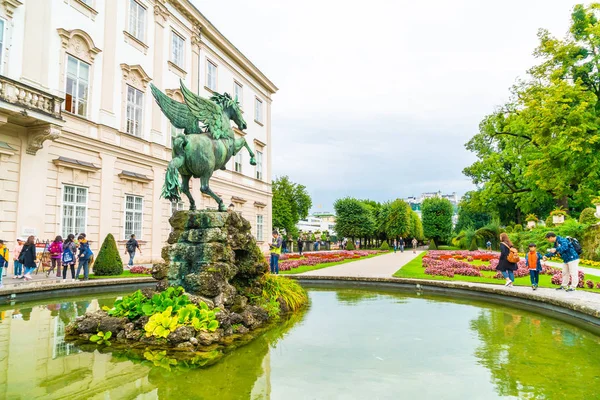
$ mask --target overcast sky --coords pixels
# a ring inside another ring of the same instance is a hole
[[[339,0],[234,0],[222,1],[194,0],[197,6],[210,21],[279,87],[279,92],[273,96],[272,125],[273,177],[287,175],[294,181],[305,185],[313,198],[313,211],[332,211],[332,203],[339,197],[352,196],[380,201],[417,195],[425,191],[457,192],[460,196],[473,187],[461,170],[475,160],[472,155],[463,146],[477,131],[482,118],[508,99],[510,86],[536,62],[532,54],[537,44],[537,30],[542,27],[561,37],[567,32],[571,8],[579,2],[568,0],[429,0],[377,0],[361,1]]]

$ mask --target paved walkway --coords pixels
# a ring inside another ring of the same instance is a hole
[[[588,314],[600,316],[600,294],[580,290],[568,293],[551,288],[540,288],[534,292],[531,287],[525,286],[507,288],[502,285],[462,282],[457,280],[445,281],[420,279],[396,278],[397,281],[414,281],[423,284],[430,282],[436,285],[462,287],[482,291],[489,291],[514,297],[522,297],[549,303],[559,304],[564,307],[566,302],[570,308],[583,311]],[[416,255],[409,251],[402,253],[392,253],[326,268],[295,275],[301,277],[316,277],[329,278],[333,277],[344,278],[391,278],[393,274],[422,252],[418,251]],[[600,272],[595,274],[600,276]],[[593,268],[590,273],[594,272]]]
[[[391,253],[335,266],[303,273],[298,275],[317,276],[335,276],[358,277],[370,277],[385,278],[390,277],[404,265],[419,255],[423,251],[418,251],[414,254],[411,249],[410,251]]]

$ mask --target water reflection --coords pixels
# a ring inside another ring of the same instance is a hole
[[[310,398],[436,398],[452,399],[505,397],[510,398],[558,399],[595,398],[600,378],[600,337],[564,323],[531,313],[483,303],[428,296],[410,296],[393,292],[356,289],[327,290],[310,290],[311,305],[307,313],[297,315],[242,347],[229,353],[216,365],[203,369],[188,369],[184,363],[151,350],[146,357],[111,348],[87,351],[88,344],[78,347],[64,341],[65,326],[77,316],[114,304],[115,296],[84,297],[38,305],[28,304],[0,307],[0,399],[216,399],[223,400],[284,398],[288,400]]]
[[[481,311],[478,317],[471,322],[471,329],[478,335],[481,345],[474,351],[481,365],[490,370],[499,395],[504,396],[526,397],[538,399],[573,399],[575,393],[581,392],[582,385],[597,386],[600,382],[600,339],[566,324],[519,311],[486,309]],[[597,367],[586,368],[575,360],[586,360]]]

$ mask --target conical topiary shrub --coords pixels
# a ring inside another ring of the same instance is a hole
[[[347,243],[346,250],[355,250],[355,244],[354,246],[353,242],[350,241]]]
[[[432,239],[431,238],[429,245],[429,250],[436,250],[438,249],[436,245],[434,240]]]
[[[385,241],[381,244],[380,249],[380,250],[385,251],[389,251],[390,249],[390,247],[387,241]]]
[[[93,268],[94,274],[100,276],[119,275],[123,273],[123,264],[113,235],[109,233],[106,237],[99,251],[94,263]]]
[[[471,241],[469,248],[470,251],[477,251],[478,249],[477,241],[476,240],[474,236],[473,239]]]

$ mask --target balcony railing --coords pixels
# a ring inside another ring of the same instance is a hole
[[[4,76],[0,75],[0,100],[10,104],[24,108],[24,109],[42,113],[62,121],[61,110],[63,99],[23,83],[11,79]]]

